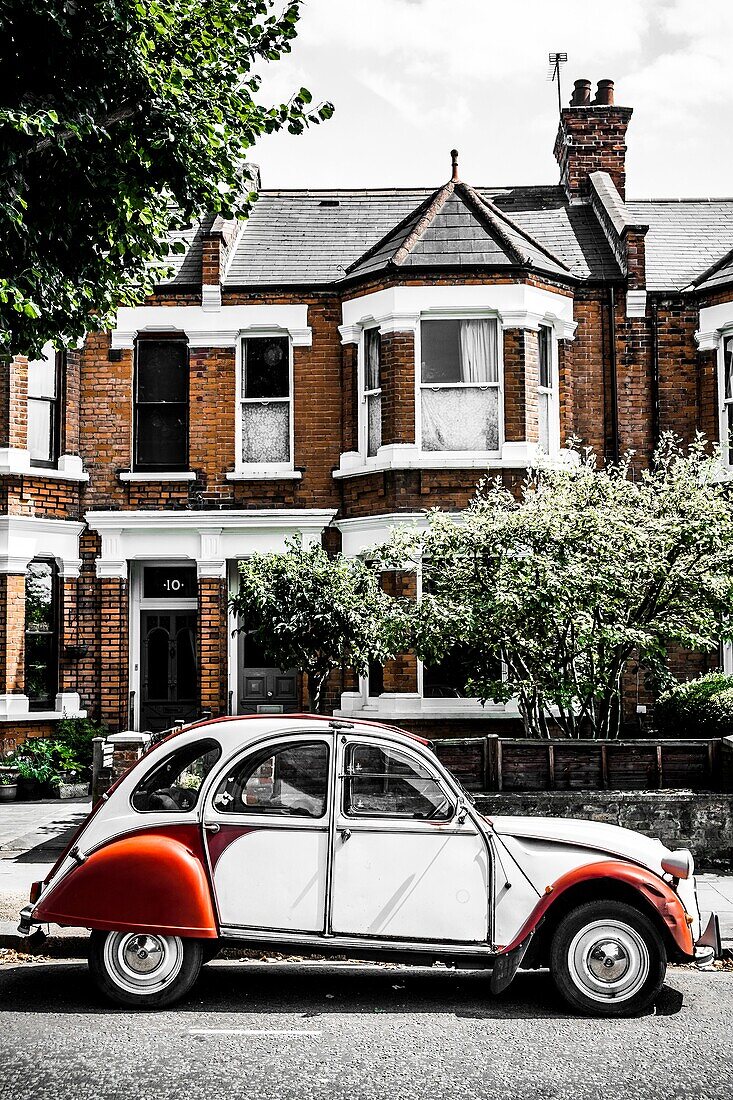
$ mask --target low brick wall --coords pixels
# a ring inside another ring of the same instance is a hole
[[[729,793],[676,790],[672,791],[560,791],[490,792],[476,795],[477,808],[486,815],[546,816],[593,820],[625,827],[659,839],[670,848],[686,847],[693,851],[698,869],[733,869],[733,799]]]

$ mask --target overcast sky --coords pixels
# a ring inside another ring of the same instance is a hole
[[[566,104],[575,78],[613,78],[616,83],[616,103],[635,108],[628,135],[628,197],[733,196],[733,145],[732,104],[733,0],[304,0],[299,34],[290,57],[271,66],[262,89],[268,99],[280,99],[305,84],[317,99],[332,99],[337,111],[330,121],[298,138],[283,133],[261,140],[253,157],[261,166],[264,187],[436,186],[450,177],[450,147],[459,147],[462,179],[476,185],[555,183],[559,175],[551,152],[557,124],[556,87],[546,81],[548,51],[565,50],[570,58],[563,73],[563,100]]]

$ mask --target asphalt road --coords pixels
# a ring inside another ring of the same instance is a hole
[[[107,1006],[97,995],[82,963],[41,962],[0,966],[0,1097],[4,1100],[123,1100],[233,1100],[242,1096],[268,1100],[390,1100],[482,1098],[616,1100],[731,1097],[733,1088],[733,973],[673,969],[653,1014],[635,1020],[609,1021],[574,1018],[565,1012],[546,973],[520,974],[507,994],[491,999],[485,974],[339,965],[218,961],[207,967],[189,999],[172,1011],[132,1013]]]

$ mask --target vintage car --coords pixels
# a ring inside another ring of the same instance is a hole
[[[573,1009],[589,1014],[625,1016],[649,1007],[664,981],[667,959],[709,962],[720,948],[714,917],[702,937],[691,854],[615,826],[555,818],[484,817],[423,739],[384,724],[281,715],[215,719],[181,728],[150,748],[99,802],[44,882],[33,884],[30,905],[21,912],[21,932],[45,922],[91,929],[89,966],[102,991],[120,1004],[145,1007],[168,1005],[190,990],[202,965],[225,944],[358,958],[487,968],[493,992],[505,990],[519,967],[549,967],[560,993]]]

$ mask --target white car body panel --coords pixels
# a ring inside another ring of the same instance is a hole
[[[214,890],[222,925],[292,931],[321,932],[324,926],[328,834],[326,830],[257,827],[229,845],[216,864],[214,875]]]
[[[441,826],[433,826],[431,831],[360,830],[356,825],[347,843],[337,841],[334,863],[332,925],[334,933],[451,941],[486,942],[488,935],[488,859],[485,841],[472,824],[466,823],[465,832],[441,833]]]

